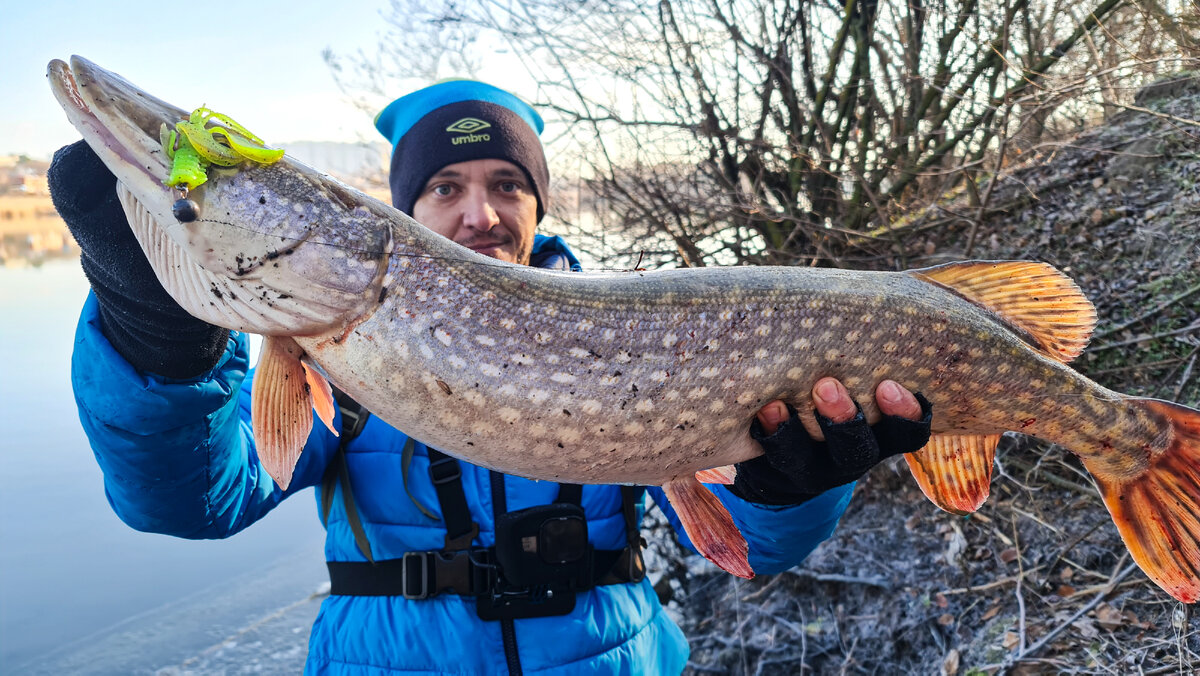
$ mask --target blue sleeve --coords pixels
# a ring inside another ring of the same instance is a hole
[[[849,503],[855,484],[851,483],[828,491],[806,502],[792,506],[775,506],[752,503],[741,499],[729,492],[725,486],[706,484],[724,504],[749,545],[749,563],[756,574],[776,574],[799,564],[822,542],[830,537]],[[661,488],[649,487],[647,491],[662,509],[684,545],[690,549],[695,549]]]
[[[315,424],[288,490],[280,491],[257,458],[249,420],[248,342],[246,336],[232,331],[225,353],[213,370],[194,379],[176,380],[138,371],[119,355],[100,331],[97,301],[89,294],[76,333],[72,361],[72,383],[81,422],[104,476],[105,492],[112,508],[123,521],[135,529],[193,539],[228,537],[255,522],[290,494],[320,481],[326,462],[336,448],[336,438],[319,423]]]

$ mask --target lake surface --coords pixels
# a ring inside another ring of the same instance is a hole
[[[327,580],[322,550],[323,534],[311,489],[303,492],[236,537],[221,541],[191,541],[135,532],[117,519],[105,500],[101,476],[79,422],[69,382],[70,354],[77,316],[88,287],[77,260],[56,260],[35,268],[0,268],[0,551],[0,674],[51,673],[70,663],[72,673],[152,673],[161,667],[180,664],[261,620],[308,598]],[[294,641],[303,650],[308,632],[292,629]]]

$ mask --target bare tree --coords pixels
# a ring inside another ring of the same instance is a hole
[[[575,215],[558,215],[592,235],[593,253],[613,265],[686,265],[719,263],[896,265],[904,251],[905,223],[954,191],[964,191],[977,210],[986,207],[986,177],[1084,123],[1130,102],[1137,85],[1195,62],[1198,28],[1189,0],[908,0],[904,2],[759,0],[608,0],[485,0],[481,2],[393,0],[390,32],[379,54],[328,58],[348,90],[383,92],[393,78],[471,72],[495,49],[511,49],[537,83],[538,104],[563,126],[554,146],[579,162]]]

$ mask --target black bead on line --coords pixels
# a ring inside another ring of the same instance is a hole
[[[186,198],[180,198],[172,204],[172,212],[177,221],[183,223],[192,222],[198,219],[200,214],[200,210],[199,206],[196,202]]]

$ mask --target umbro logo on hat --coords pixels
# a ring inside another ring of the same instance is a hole
[[[456,145],[467,143],[487,142],[491,140],[490,134],[477,132],[491,128],[491,123],[472,117],[466,117],[458,120],[446,128],[447,132],[462,134],[451,138],[451,144]]]

